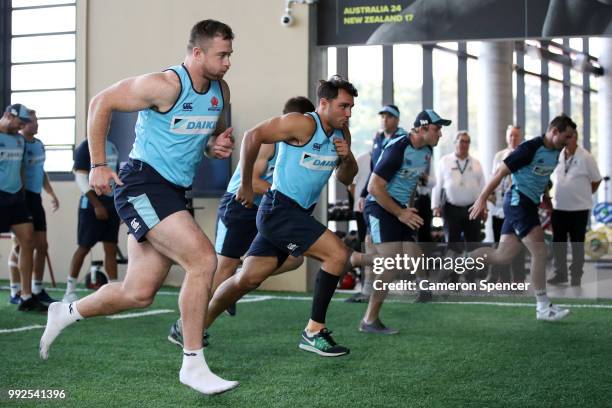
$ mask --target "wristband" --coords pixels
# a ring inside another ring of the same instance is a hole
[[[104,167],[108,165],[108,163],[106,162],[99,162],[101,163],[97,163],[91,164],[90,169],[93,169],[99,167]]]

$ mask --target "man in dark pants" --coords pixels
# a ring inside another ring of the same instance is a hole
[[[569,138],[566,146],[560,155],[559,162],[552,177],[554,186],[552,224],[553,229],[555,276],[547,281],[551,284],[567,283],[568,279],[567,256],[567,239],[569,234],[572,251],[572,261],[570,267],[572,286],[580,286],[584,262],[584,244],[589,215],[592,205],[592,196],[598,188],[601,182],[601,176],[594,159],[588,151],[577,144],[577,131]]]

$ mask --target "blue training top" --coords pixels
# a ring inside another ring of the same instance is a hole
[[[380,132],[376,134],[373,140],[373,145],[371,153],[370,166],[370,174],[360,194],[360,197],[367,197],[368,193],[367,188],[368,183],[371,176],[371,173],[379,159],[384,149],[390,141],[396,138],[404,136],[408,134],[403,128],[399,127],[390,137],[386,138],[384,132]]]
[[[392,140],[388,143],[374,168],[373,173],[387,181],[386,189],[390,196],[402,206],[407,205],[418,184],[420,177],[430,164],[433,151],[430,145],[426,145],[416,150],[412,144],[408,134],[404,137],[399,137]],[[372,195],[368,195],[368,201],[376,201]]]
[[[25,186],[26,190],[35,193],[40,194],[42,190],[44,179],[44,165],[46,157],[44,144],[39,139],[35,138],[32,142],[25,140]]]
[[[10,134],[0,132],[0,191],[7,193],[14,194],[20,191],[22,187],[21,169],[25,152],[25,141],[20,134]]]
[[[278,142],[274,146],[274,153],[272,157],[268,160],[266,170],[261,174],[260,178],[265,181],[271,184],[273,179],[273,174],[278,153]],[[226,191],[232,194],[236,194],[241,182],[241,174],[240,165],[240,160],[231,178]],[[259,205],[263,196],[258,194],[254,198],[254,204]]]
[[[326,134],[318,114],[314,112],[304,114],[311,116],[316,123],[316,127],[308,143],[302,146],[293,145],[286,142],[279,143],[278,152],[271,190],[277,190],[293,200],[303,208],[308,209],[316,203],[322,190],[327,183],[333,171],[340,162],[332,139],[345,139],[341,129],[333,129],[330,135]]]
[[[519,145],[515,150],[508,155],[504,161],[512,173],[511,200],[511,205],[518,205],[520,196],[519,192],[525,195],[535,203],[539,205],[541,196],[548,185],[550,178],[558,162],[560,150],[545,148],[543,135],[524,142]]]
[[[215,80],[211,81],[208,90],[202,94],[195,90],[190,76],[185,66],[181,64],[169,68],[180,78],[181,90],[175,104],[166,112],[159,112],[152,108],[143,110],[138,113],[138,118],[135,128],[136,138],[129,157],[145,162],[151,166],[168,181],[183,188],[191,187],[198,166],[203,156],[203,152],[209,138],[214,132],[223,109],[224,105],[221,83]]]

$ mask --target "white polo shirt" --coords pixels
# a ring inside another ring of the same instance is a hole
[[[565,211],[577,211],[590,210],[593,205],[591,183],[601,181],[601,176],[598,167],[593,157],[587,150],[580,146],[578,146],[573,156],[566,158],[564,148],[559,157],[559,161],[551,178],[553,182],[553,191],[552,200],[554,209]]]
[[[488,202],[488,206],[490,210],[491,215],[498,218],[505,218],[503,207],[504,195],[511,185],[512,184],[511,175],[508,175],[502,179],[499,185],[494,191],[495,203]],[[493,175],[495,174],[503,161],[503,160],[514,150],[508,147],[496,153],[493,160]]]
[[[441,190],[444,190],[446,197],[446,201],[456,206],[466,206],[474,203],[485,186],[485,180],[483,171],[481,165],[478,160],[473,157],[468,155],[466,159],[460,160],[455,153],[451,153],[442,157],[438,163],[436,169],[436,184],[432,193],[432,208],[436,208],[441,206]]]

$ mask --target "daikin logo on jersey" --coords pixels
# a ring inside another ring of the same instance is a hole
[[[337,165],[338,160],[337,156],[330,156],[318,155],[310,153],[303,153],[300,161],[300,165],[306,168],[313,170],[318,170],[327,171],[334,170]]]
[[[216,128],[217,122],[217,116],[193,116],[173,116],[171,123],[171,132],[175,134],[210,134]]]

